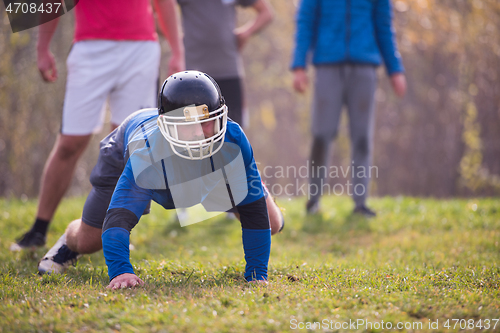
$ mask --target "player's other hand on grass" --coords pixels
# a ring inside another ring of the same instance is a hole
[[[117,290],[118,289],[132,288],[137,286],[141,286],[145,283],[138,277],[134,274],[129,273],[125,273],[115,277],[109,284],[107,287],[107,289]]]

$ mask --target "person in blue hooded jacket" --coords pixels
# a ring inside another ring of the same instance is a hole
[[[315,214],[319,209],[319,203],[328,169],[328,155],[331,143],[337,134],[341,111],[344,104],[348,109],[352,157],[351,171],[352,187],[347,189],[352,195],[355,204],[354,213],[359,213],[369,217],[377,215],[365,205],[370,178],[369,167],[371,158],[374,118],[374,98],[377,82],[376,68],[383,63],[389,76],[394,92],[401,97],[406,93],[406,80],[400,54],[397,49],[394,29],[392,23],[392,5],[390,0],[301,0],[296,17],[296,25],[295,46],[291,68],[293,72],[293,86],[297,92],[304,93],[308,88],[307,63],[310,58],[315,68],[315,76],[311,126],[313,137],[311,153],[309,194],[306,208],[307,214]]]
[[[81,218],[70,223],[65,232],[39,263],[38,270],[41,274],[61,273],[83,254],[89,254],[103,249],[110,280],[109,288],[114,289],[133,287],[144,283],[135,273],[129,257],[129,234],[142,216],[149,211],[151,199],[166,209],[194,209],[196,213],[190,214],[186,220],[179,219],[182,226],[202,221],[224,212],[233,212],[241,222],[243,247],[246,261],[245,277],[248,282],[266,281],[272,235],[282,230],[284,223],[283,216],[263,184],[253,156],[253,150],[241,127],[227,117],[228,108],[216,82],[207,74],[197,71],[186,71],[174,74],[165,80],[159,93],[158,108],[140,110],[131,115],[114,131],[101,141],[99,158],[90,178],[92,189],[85,203]]]

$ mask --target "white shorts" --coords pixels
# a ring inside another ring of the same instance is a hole
[[[135,111],[144,108],[156,107],[158,85],[160,56],[161,52],[159,44],[154,41],[125,41],[91,40],[74,43],[67,60],[68,75],[67,79],[61,130],[62,134],[73,135],[87,135],[101,131],[104,120],[107,99],[111,112],[111,120],[112,124],[118,125],[129,115]]]

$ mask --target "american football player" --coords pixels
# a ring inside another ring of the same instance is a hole
[[[281,231],[284,225],[283,215],[262,182],[253,155],[252,147],[240,126],[227,117],[227,107],[216,82],[207,74],[197,71],[184,71],[172,75],[165,80],[159,93],[158,108],[140,110],[131,115],[114,131],[101,141],[98,161],[91,174],[90,180],[93,187],[86,201],[81,218],[70,223],[65,233],[40,261],[38,268],[40,273],[61,273],[81,256],[103,249],[110,280],[109,288],[116,289],[131,287],[145,283],[135,274],[129,258],[129,234],[144,213],[148,212],[151,199],[166,209],[196,209],[197,213],[187,214],[189,220],[180,221],[182,226],[204,220],[222,212],[233,212],[241,222],[243,246],[246,260],[245,279],[249,281],[266,281],[271,242],[271,235]]]

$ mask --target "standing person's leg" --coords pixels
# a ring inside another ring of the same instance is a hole
[[[61,132],[46,163],[42,177],[37,214],[36,219],[31,229],[11,246],[11,250],[44,246],[48,227],[62,198],[69,187],[75,168],[76,164],[91,138],[91,134],[102,127],[103,119],[104,104],[113,84],[111,75],[113,70],[112,66],[102,61],[103,55],[110,51],[107,43],[89,42],[79,42],[74,45],[67,60],[68,73],[62,119]]]
[[[81,155],[90,141],[91,136],[74,136],[59,134],[55,144],[44,168],[39,195],[39,201],[36,219],[31,229],[13,244],[11,245],[10,250],[17,251],[23,248],[38,247],[45,245],[46,232],[54,214],[72,179],[76,164]]]
[[[311,150],[309,176],[309,186],[308,201],[306,205],[306,213],[313,214],[317,212],[319,208],[319,200],[321,196],[329,163],[329,154],[331,142],[337,135],[343,101],[343,65],[332,66],[317,66],[315,73],[314,98],[312,112],[311,129],[313,136],[313,141]]]
[[[322,194],[322,184],[325,180],[326,176],[326,169],[329,164],[330,155],[329,153],[331,145],[331,139],[321,136],[314,136],[311,148],[309,172],[309,179],[308,200],[306,206],[306,212],[309,214],[314,214],[318,212],[319,208],[319,201]]]
[[[70,184],[75,168],[76,164],[90,141],[91,135],[78,136],[59,134],[55,144],[45,166],[42,178],[41,189],[39,195],[39,203],[37,213],[37,218],[48,221],[51,220],[58,205]]]
[[[228,79],[215,79],[219,86],[228,108],[228,116],[242,127],[243,127],[243,83],[241,78],[230,78]]]
[[[38,264],[38,270],[40,274],[49,273],[61,273],[65,271],[68,266],[76,262],[81,255],[93,253],[98,251],[102,248],[101,237],[102,227],[106,214],[114,189],[123,170],[124,164],[123,156],[124,146],[124,132],[128,123],[125,122],[119,127],[100,142],[100,153],[97,162],[90,175],[90,181],[92,185],[92,189],[87,198],[83,210],[81,219],[71,222],[64,233]]]
[[[368,65],[349,65],[349,72],[346,78],[346,89],[347,103],[349,115],[349,124],[351,140],[352,161],[353,173],[353,198],[356,207],[354,212],[370,216],[375,216],[375,213],[368,209],[365,204],[366,199],[368,194],[371,170],[370,169],[373,141],[374,112],[375,104],[374,98],[377,82],[376,67]]]

